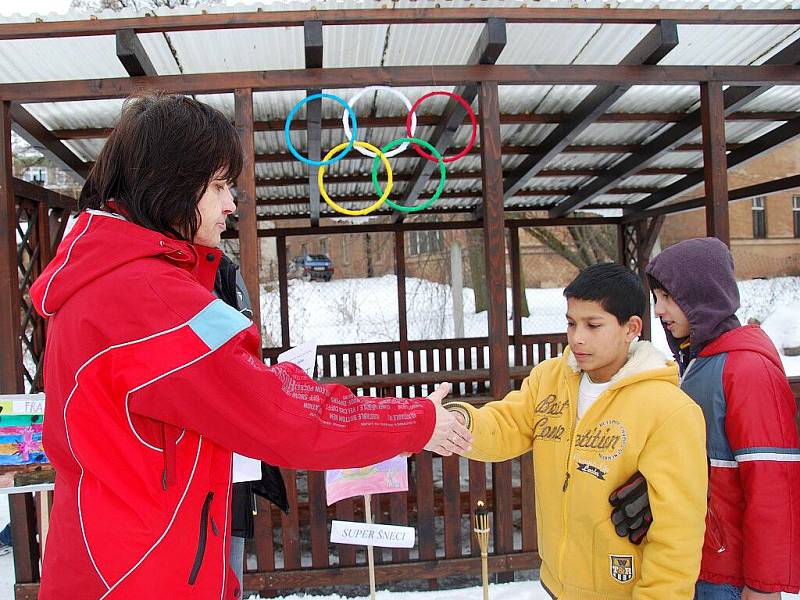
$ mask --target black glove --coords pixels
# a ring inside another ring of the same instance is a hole
[[[621,537],[628,537],[631,542],[637,545],[642,542],[652,522],[652,514],[649,502],[647,482],[643,475],[637,471],[627,482],[615,490],[609,497],[610,504],[614,507],[611,514],[611,519],[617,534]]]

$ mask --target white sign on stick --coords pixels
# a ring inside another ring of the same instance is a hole
[[[415,529],[411,527],[406,527],[391,525],[383,525],[333,520],[332,525],[330,542],[338,543],[394,548],[410,548],[414,546],[415,540]]]
[[[290,362],[296,365],[302,369],[312,378],[316,361],[317,342],[312,339],[299,345],[284,352],[278,356],[278,363],[286,362]]]

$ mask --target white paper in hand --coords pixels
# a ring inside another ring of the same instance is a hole
[[[233,483],[237,483],[251,481],[259,481],[261,478],[261,469],[259,460],[247,457],[234,453],[233,456]]]
[[[305,371],[311,377],[313,377],[316,359],[317,342],[312,340],[290,349],[278,356],[278,362],[290,362],[296,365]],[[233,482],[236,483],[250,481],[257,481],[261,479],[261,474],[260,461],[234,453],[233,456]]]
[[[278,363],[286,362],[290,362],[296,365],[302,369],[311,377],[313,377],[316,360],[317,343],[314,339],[303,343],[286,351],[278,356]]]

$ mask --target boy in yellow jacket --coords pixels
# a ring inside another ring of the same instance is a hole
[[[487,462],[503,461],[533,450],[539,552],[542,560],[541,583],[556,600],[692,600],[700,566],[706,508],[707,474],[704,421],[700,408],[677,387],[678,375],[675,364],[666,360],[649,342],[634,341],[641,333],[645,297],[639,277],[621,265],[601,264],[586,268],[566,289],[569,346],[560,357],[537,364],[518,390],[479,409],[465,403],[452,402],[447,404],[474,433],[473,449],[464,456]],[[653,523],[640,545],[618,536],[609,517],[609,495],[639,470],[647,480]]]

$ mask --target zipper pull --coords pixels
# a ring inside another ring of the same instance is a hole
[[[567,471],[562,489],[562,492],[566,492],[568,485],[570,477],[570,473],[568,472]]]

